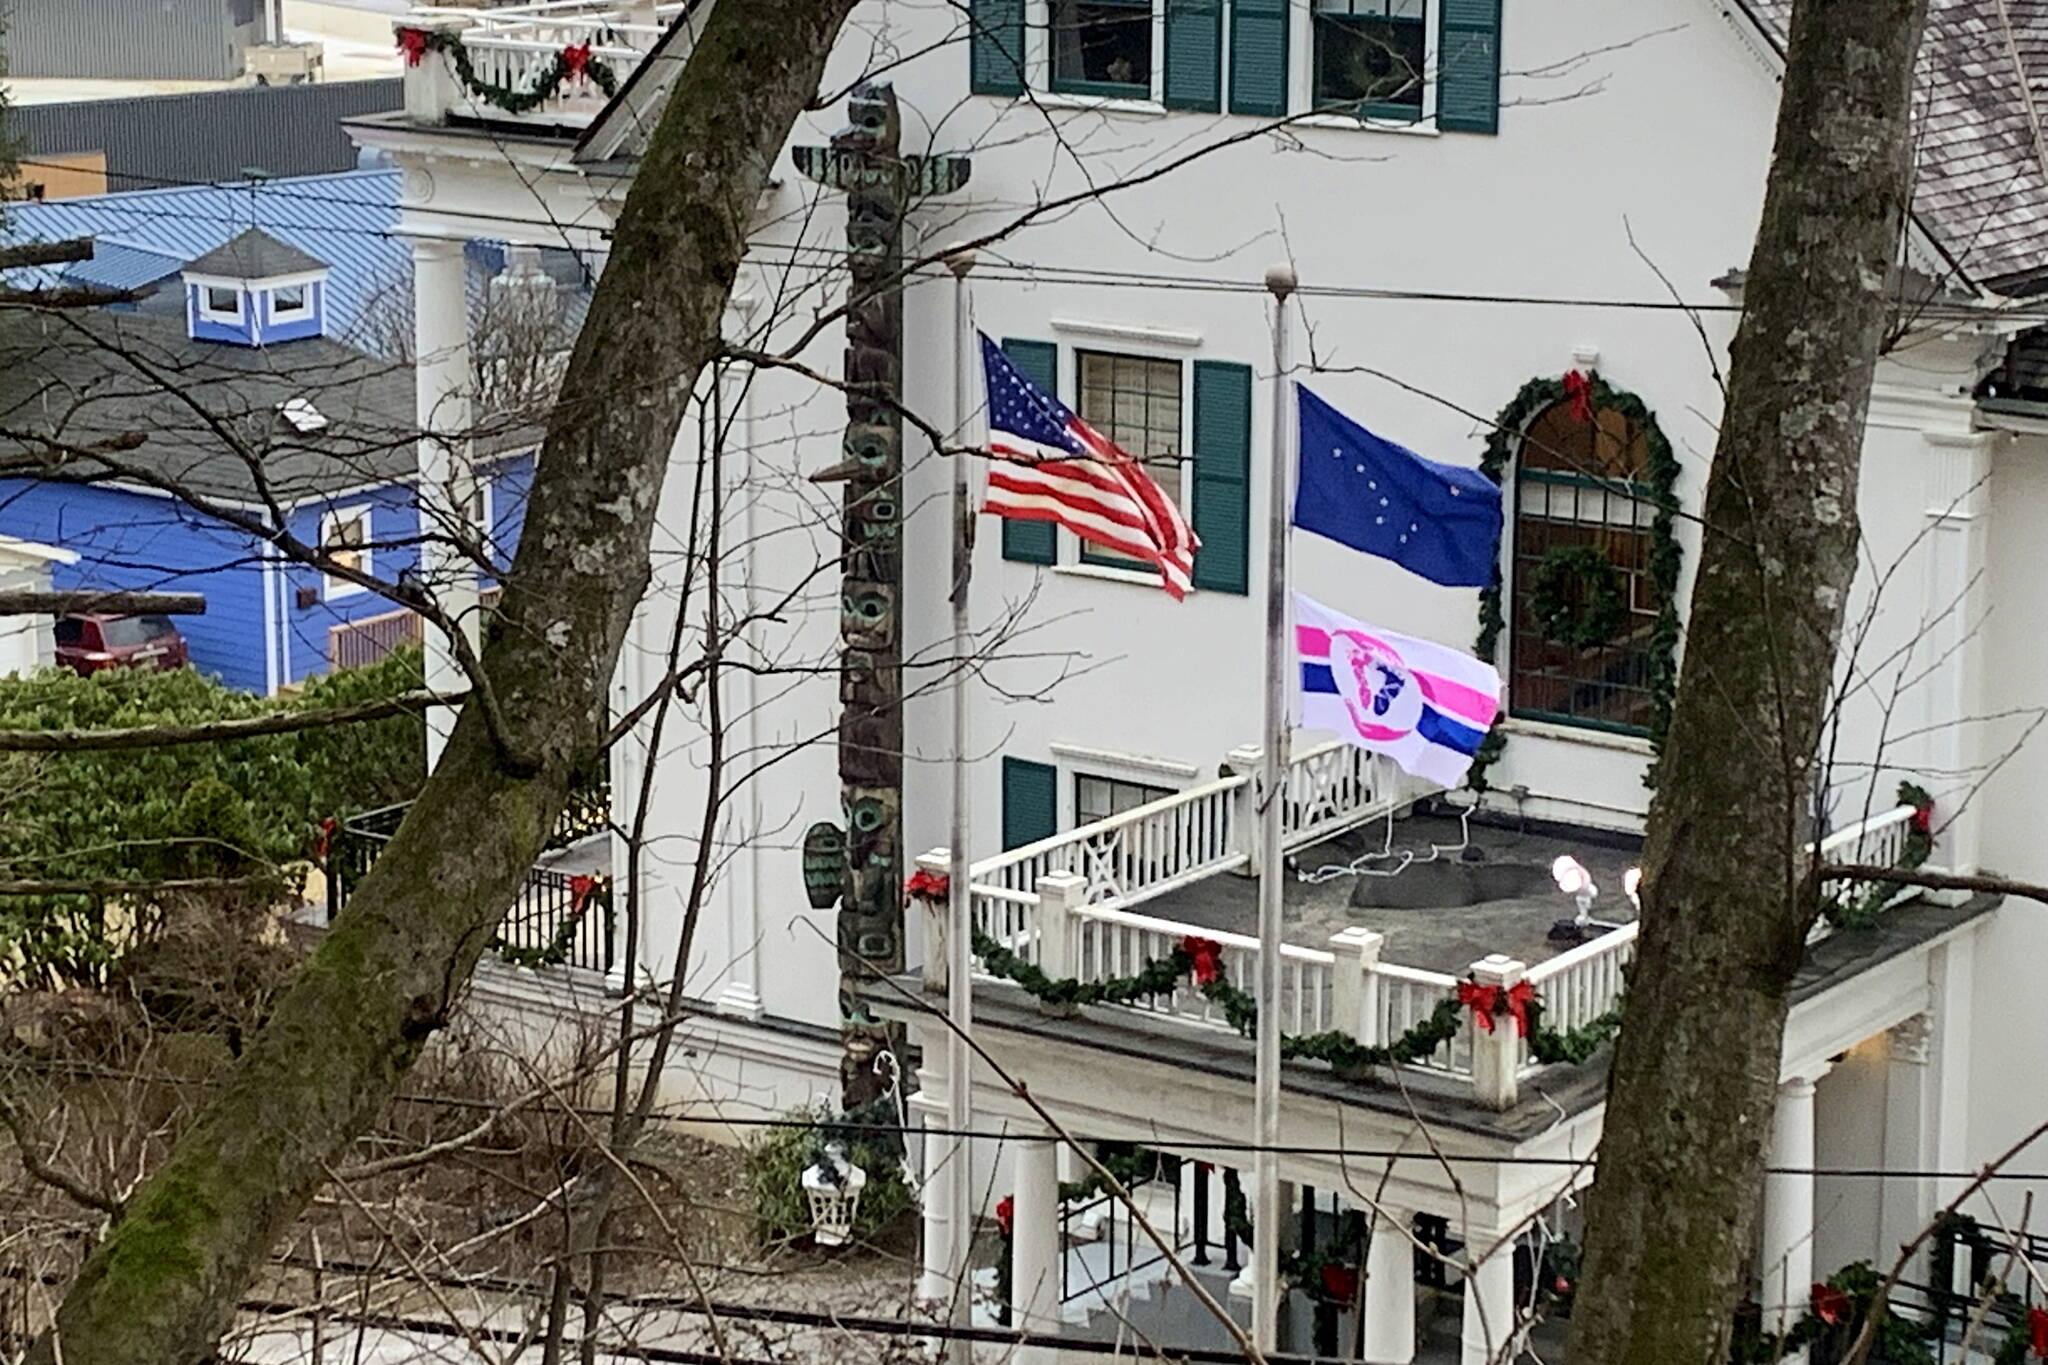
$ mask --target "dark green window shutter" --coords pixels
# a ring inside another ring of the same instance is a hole
[[[1023,73],[1025,18],[1025,0],[970,0],[970,90],[975,93],[1020,95],[1024,89]]]
[[[1198,360],[1193,365],[1193,528],[1202,542],[1193,569],[1193,583],[1199,588],[1243,595],[1249,592],[1249,503],[1252,369],[1245,364]]]
[[[1437,124],[1440,130],[1495,134],[1498,128],[1501,0],[1440,0],[1439,75]]]
[[[1005,756],[1002,761],[1002,810],[1003,846],[1005,851],[1050,837],[1057,832],[1057,769],[1050,765]]]
[[[1209,112],[1221,112],[1222,0],[1166,0],[1163,102],[1168,108]]]
[[[1288,114],[1288,38],[1289,20],[1287,0],[1232,0],[1230,112],[1276,118]]]
[[[1057,563],[1057,527],[1051,522],[1004,518],[1002,522],[1002,557],[1007,560],[1048,565]],[[1056,397],[1058,393],[1057,344],[1050,342],[1005,338],[1001,343],[1003,351],[1022,375],[1045,392]]]

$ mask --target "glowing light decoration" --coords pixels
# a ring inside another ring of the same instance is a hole
[[[1641,867],[1630,867],[1624,874],[1624,891],[1640,916],[1641,904],[1639,893],[1642,876]]]

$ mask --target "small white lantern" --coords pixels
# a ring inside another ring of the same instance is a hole
[[[1561,891],[1574,898],[1579,916],[1582,921],[1590,915],[1591,907],[1598,893],[1590,872],[1571,855],[1561,855],[1553,861],[1551,871],[1554,879]]]
[[[1624,873],[1624,887],[1625,893],[1640,915],[1641,907],[1639,892],[1642,875],[1640,867],[1631,867]]]
[[[862,1169],[846,1160],[843,1146],[832,1144],[826,1148],[822,1161],[807,1168],[801,1178],[812,1216],[814,1241],[818,1246],[833,1247],[846,1245],[850,1240],[862,1190],[868,1178]]]

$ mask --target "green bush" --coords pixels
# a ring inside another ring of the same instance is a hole
[[[388,720],[237,740],[142,749],[0,754],[0,877],[74,881],[155,881],[192,878],[259,878],[250,895],[267,903],[286,887],[285,866],[306,856],[322,819],[411,797],[424,771],[424,721],[405,715]],[[297,699],[265,699],[242,694],[190,669],[161,672],[113,669],[84,678],[60,669],[0,679],[0,728],[93,730],[207,722],[362,701],[418,688],[420,655],[413,649],[370,668],[318,682]],[[100,984],[121,953],[150,939],[174,905],[118,906],[110,928],[108,908],[82,896],[0,898],[0,952],[17,951],[33,977],[49,984]]]
[[[746,1148],[744,1166],[747,1190],[761,1236],[768,1241],[789,1242],[809,1235],[812,1226],[809,1205],[802,1186],[802,1174],[822,1149],[822,1126],[832,1121],[831,1112],[822,1105],[784,1115],[807,1125],[772,1128]],[[867,1174],[855,1220],[854,1237],[864,1243],[872,1242],[914,1208],[915,1200],[904,1175],[900,1158],[877,1143],[855,1138],[846,1148],[847,1159]]]

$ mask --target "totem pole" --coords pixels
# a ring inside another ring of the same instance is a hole
[[[861,1001],[858,984],[864,977],[903,970],[903,898],[901,657],[902,291],[902,224],[911,200],[964,187],[971,169],[966,158],[902,156],[897,98],[888,83],[865,83],[849,96],[850,123],[823,146],[793,148],[795,163],[805,177],[847,194],[848,308],[844,379],[848,418],[841,461],[811,476],[814,482],[843,482],[839,765],[844,826],[814,824],[804,838],[803,877],[813,908],[839,907],[837,930],[846,1053],[842,1063],[843,1104],[850,1109],[874,1099],[882,1086],[872,1063],[888,1039]]]

